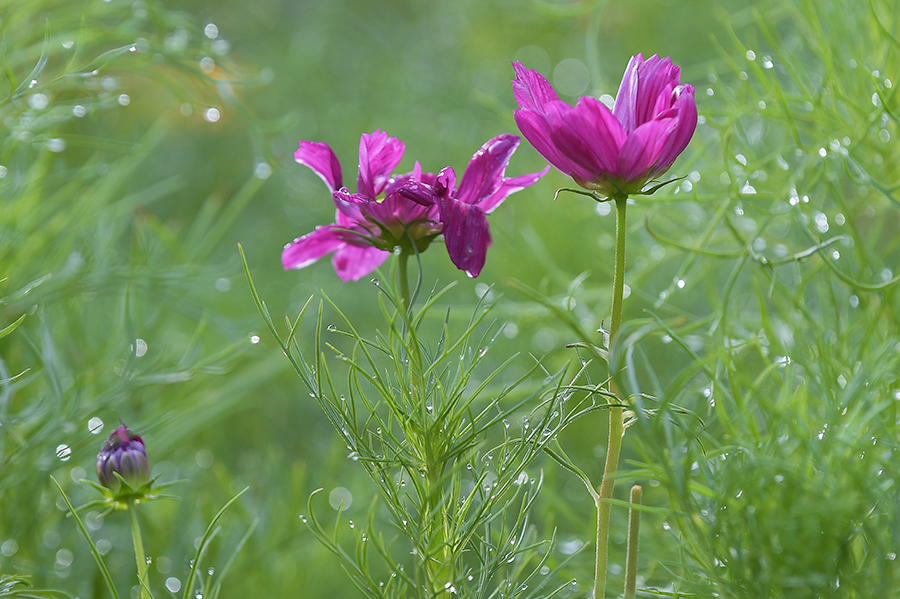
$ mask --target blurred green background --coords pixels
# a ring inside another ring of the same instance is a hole
[[[78,505],[93,497],[77,479],[91,478],[96,451],[120,418],[144,438],[153,468],[165,480],[184,478],[179,502],[149,504],[142,512],[152,579],[161,597],[183,582],[196,541],[220,506],[246,485],[251,489],[228,513],[206,563],[219,568],[254,521],[257,525],[224,583],[223,596],[358,597],[334,558],[318,546],[298,521],[312,490],[346,488],[353,496],[349,517],[365,518],[372,490],[265,331],[252,303],[236,248],[242,243],[257,286],[274,316],[294,316],[310,295],[324,291],[370,330],[381,313],[369,282],[340,283],[326,260],[300,271],[282,272],[279,257],[284,243],[334,219],[334,205],[319,178],[292,160],[298,139],[327,142],[341,160],[345,181],[354,177],[360,133],[381,129],[407,143],[401,173],[418,161],[430,172],[451,164],[459,174],[480,144],[502,132],[514,132],[511,60],[541,71],[569,102],[584,94],[613,94],[631,54],[670,56],[696,90],[702,121],[693,144],[671,172],[689,178],[632,210],[626,318],[638,319],[631,332],[659,317],[682,332],[683,348],[658,327],[637,371],[644,388],[694,411],[705,423],[676,442],[649,423],[627,438],[624,468],[652,482],[646,499],[679,517],[645,516],[644,584],[670,590],[681,578],[731,596],[844,595],[825,574],[785,586],[791,575],[770,567],[775,552],[743,570],[722,565],[736,545],[716,545],[715,525],[675,521],[725,492],[713,484],[730,480],[698,465],[744,445],[773,460],[757,467],[761,489],[772,485],[771,464],[793,463],[802,474],[804,450],[782,456],[773,450],[787,423],[810,438],[849,401],[834,389],[871,394],[873,410],[859,416],[859,438],[881,440],[887,463],[898,443],[892,391],[897,363],[897,201],[897,96],[886,77],[897,77],[897,2],[748,4],[722,1],[543,2],[539,1],[107,1],[0,0],[0,288],[0,329],[25,314],[24,324],[0,341],[0,573],[31,574],[33,583],[83,597],[104,595],[99,573],[48,479],[54,473]],[[480,295],[506,293],[494,316],[509,326],[495,353],[522,352],[510,378],[544,355],[551,371],[574,356],[562,347],[573,335],[543,308],[507,287],[516,278],[565,304],[583,328],[594,331],[608,312],[614,217],[582,197],[552,194],[569,182],[554,170],[532,188],[514,195],[491,217],[493,241],[486,268],[476,281],[462,277],[439,246],[423,255],[427,284],[454,281],[452,318],[467,319]],[[852,556],[878,549],[884,588],[896,583],[897,513],[872,492],[896,493],[852,469],[831,491],[839,497],[852,487],[860,500],[835,507],[831,517],[865,530],[863,511],[877,504],[888,540],[857,545],[842,527],[835,552]],[[590,539],[592,504],[579,482],[549,462],[537,522],[541,536],[557,528],[559,561]],[[133,581],[128,526],[120,513],[101,520],[86,515],[122,590]],[[599,478],[605,441],[602,415],[568,431],[561,442],[588,474]],[[775,407],[788,383],[766,379],[789,352],[809,361],[798,375],[806,402],[831,401],[837,408]],[[697,364],[711,364],[733,398],[753,388],[772,400],[772,410],[734,402],[743,419],[723,417]],[[792,258],[827,238],[819,214],[851,240],[839,246],[850,282],[826,267],[824,253]],[[523,143],[506,172],[513,177],[545,166],[536,152]],[[593,574],[590,548],[563,571],[587,589]],[[620,510],[613,561],[622,564],[625,510]],[[729,343],[759,351],[717,363]],[[797,511],[822,493],[798,483]],[[718,524],[734,539],[759,524]],[[824,552],[821,563],[798,563],[804,573],[836,561]],[[768,575],[768,595],[745,580]],[[683,485],[699,468],[708,487]],[[860,455],[852,443],[826,460]],[[775,530],[797,516],[792,511],[769,522]],[[789,263],[777,272],[758,256]],[[825,374],[811,367],[828,352]]]

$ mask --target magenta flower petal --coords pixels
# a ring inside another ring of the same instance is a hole
[[[375,133],[362,135],[359,148],[359,169],[357,183],[357,193],[373,200],[382,192],[390,179],[392,171],[400,163],[406,146],[396,138],[390,137],[386,133],[376,129]]]
[[[443,224],[443,233],[446,246],[452,262],[461,270],[465,271],[470,277],[478,277],[485,263],[487,249],[491,244],[488,222],[485,213],[480,207],[448,197],[443,200],[440,205],[440,217]]]
[[[322,143],[302,142],[296,160],[311,167],[329,186],[337,210],[335,223],[321,227],[287,245],[283,252],[282,261],[285,268],[302,268],[332,252],[335,272],[344,281],[357,280],[373,271],[398,247],[406,253],[423,251],[435,238],[443,234],[452,262],[472,276],[477,276],[484,266],[487,249],[491,242],[485,212],[493,209],[511,194],[537,181],[548,170],[512,178],[505,178],[505,169],[520,140],[517,136],[504,134],[490,140],[474,155],[462,177],[460,188],[456,190],[456,175],[452,168],[446,167],[437,174],[424,172],[417,161],[411,173],[396,175],[391,174],[403,157],[403,143],[377,130],[360,138],[357,189],[355,193],[340,185],[340,168],[329,147]]]
[[[596,98],[581,97],[574,108],[558,100],[546,79],[516,63],[513,89],[520,108],[514,112],[517,124],[525,137],[550,164],[571,177],[581,186],[608,195],[640,192],[647,182],[668,170],[690,141],[697,124],[697,110],[692,85],[679,85],[680,69],[668,59],[654,55],[646,60],[639,54],[631,58],[625,71],[612,112]]]
[[[334,203],[338,210],[338,220],[336,223],[343,226],[356,222],[363,221],[364,217],[361,211],[361,207],[371,201],[361,194],[350,193],[346,186],[333,192],[332,196]]]
[[[627,137],[625,130],[607,107],[597,99],[590,97],[579,98],[576,108],[562,114],[560,120],[552,125],[551,138],[557,148],[574,162],[592,173],[611,173],[615,168],[619,152]]]
[[[685,84],[675,88],[673,94],[676,98],[673,109],[678,115],[677,123],[673,131],[667,140],[659,158],[658,164],[651,173],[651,177],[655,177],[665,172],[674,162],[678,155],[682,153],[690,141],[697,126],[698,116],[694,95],[695,91],[693,86]]]
[[[332,261],[336,273],[340,279],[346,282],[351,280],[355,281],[371,273],[386,260],[390,253],[370,246],[361,246],[349,244],[344,244],[335,251]]]
[[[519,137],[508,134],[503,134],[488,141],[474,154],[465,171],[455,197],[460,201],[471,204],[476,203],[495,193],[503,183],[505,169],[513,153],[519,144]]]
[[[515,99],[522,109],[535,111],[542,114],[546,103],[558,100],[558,96],[548,81],[535,70],[527,69],[517,60],[513,65],[516,75],[513,81],[513,88]]]
[[[618,156],[616,171],[616,178],[625,181],[636,181],[645,179],[653,166],[658,160],[668,136],[676,124],[675,119],[664,119],[651,121],[640,126],[631,133]]]
[[[478,205],[488,215],[503,202],[508,196],[524,189],[535,183],[549,171],[550,167],[546,166],[543,170],[513,178],[505,178],[499,188],[492,194],[481,201]]]
[[[317,227],[313,232],[296,239],[285,246],[282,255],[282,262],[284,269],[301,269],[342,246],[344,242],[340,239],[340,234],[332,229],[333,225]]]
[[[435,196],[436,192],[434,186],[426,183],[414,180],[408,180],[401,185],[396,189],[396,193],[414,202],[424,206],[435,204]]]
[[[295,153],[295,161],[312,169],[325,183],[332,192],[342,186],[342,175],[340,165],[334,153],[327,144],[319,142],[299,141],[299,148]]]
[[[551,133],[550,126],[545,115],[528,110],[515,110],[514,116],[520,131],[545,160],[560,171],[580,182],[591,181],[593,177],[590,171],[579,166],[570,160],[560,152],[551,139]]]
[[[643,61],[643,55],[640,53],[630,59],[620,84],[613,110],[614,115],[626,131],[632,131],[636,128],[635,121],[635,110],[638,87],[638,67]]]

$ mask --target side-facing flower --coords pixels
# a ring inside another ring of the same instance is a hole
[[[575,180],[578,185],[606,196],[640,193],[647,182],[666,172],[691,139],[697,125],[697,113],[693,86],[679,83],[680,68],[672,64],[671,59],[654,55],[646,60],[639,54],[631,58],[624,74],[612,111],[597,98],[582,96],[574,107],[560,100],[551,85],[537,72],[526,68],[519,62],[514,63],[513,91],[520,108],[513,113],[522,134],[549,163]]]
[[[521,141],[518,136],[502,134],[486,142],[472,157],[457,189],[455,171],[447,166],[438,174],[435,182],[431,184],[424,180],[410,179],[398,188],[398,193],[424,206],[437,206],[447,249],[453,263],[472,277],[478,276],[484,266],[487,248],[492,244],[486,215],[498,207],[508,196],[533,184],[547,172],[549,167],[541,171],[508,179],[504,174],[510,158]]]
[[[409,180],[428,181],[430,176],[422,173],[417,162],[413,173],[395,176],[391,174],[402,158],[405,144],[377,129],[373,134],[362,134],[359,149],[359,167],[356,193],[351,193],[343,184],[340,164],[331,148],[325,143],[301,141],[295,155],[295,161],[311,168],[328,186],[337,209],[335,223],[318,227],[312,232],[286,245],[282,254],[282,262],[285,269],[300,269],[333,252],[333,264],[336,272],[343,281],[357,280],[379,267],[396,246],[415,245],[416,251],[422,251],[440,232],[436,208],[425,207],[397,194],[397,187]]]
[[[150,477],[150,468],[142,438],[128,429],[123,423],[122,427],[115,430],[103,444],[96,460],[96,470],[98,479],[101,484],[114,492],[118,492],[122,484],[116,474],[133,490],[137,490],[147,483]]]

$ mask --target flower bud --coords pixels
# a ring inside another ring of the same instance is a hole
[[[96,466],[97,476],[100,483],[115,492],[119,491],[121,484],[119,478],[113,473],[118,473],[132,490],[137,490],[149,480],[150,470],[143,440],[132,432],[122,422],[123,426],[115,430],[103,444],[97,457]]]

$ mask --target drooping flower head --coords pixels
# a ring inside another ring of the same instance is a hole
[[[336,223],[320,227],[287,245],[281,255],[284,268],[302,268],[332,252],[335,270],[342,281],[357,280],[379,267],[395,247],[408,252],[421,252],[439,235],[444,235],[451,259],[457,267],[473,276],[480,274],[490,240],[485,214],[496,208],[508,195],[536,182],[546,171],[514,178],[504,177],[506,166],[520,139],[514,135],[501,135],[487,142],[471,159],[459,188],[455,191],[455,173],[449,166],[437,174],[423,173],[418,161],[410,174],[391,175],[403,156],[404,143],[379,131],[361,137],[356,193],[351,193],[342,183],[340,164],[329,146],[323,143],[301,142],[295,160],[313,169],[331,190],[337,212]]]
[[[397,193],[397,186],[408,180],[429,180],[417,163],[412,173],[395,176],[391,174],[402,158],[405,144],[377,130],[371,134],[362,134],[359,149],[359,167],[356,193],[351,193],[343,184],[340,164],[331,148],[325,143],[301,141],[295,155],[295,161],[311,168],[328,186],[337,209],[335,223],[318,227],[312,232],[286,245],[282,254],[282,262],[285,269],[301,269],[333,251],[333,265],[338,276],[345,281],[360,279],[382,264],[394,247],[414,243],[417,251],[423,251],[440,232],[436,208],[431,209],[410,201]]]
[[[123,423],[122,427],[115,430],[103,444],[96,460],[96,471],[99,482],[105,487],[115,492],[120,489],[121,483],[115,472],[125,481],[132,490],[137,490],[149,481],[150,470],[145,448],[142,438],[128,429]]]
[[[574,107],[560,100],[551,85],[537,71],[526,69],[519,61],[513,64],[516,74],[512,84],[516,100],[520,108],[513,113],[523,135],[547,161],[581,186],[609,197],[640,192],[647,182],[666,172],[691,139],[697,125],[697,110],[692,85],[679,84],[680,68],[672,64],[671,59],[655,55],[646,60],[639,54],[631,58],[619,88],[612,111],[597,98],[582,96]]]
[[[486,142],[472,157],[457,189],[455,171],[449,167],[443,168],[433,185],[421,181],[409,180],[399,189],[399,193],[424,206],[437,206],[447,249],[453,263],[472,277],[478,276],[485,263],[487,248],[492,244],[486,215],[498,207],[508,196],[533,184],[545,174],[550,167],[538,172],[512,178],[504,177],[505,169],[520,140],[516,135],[503,134]]]

